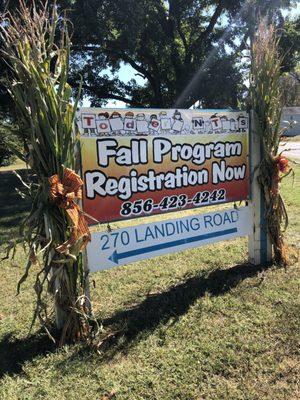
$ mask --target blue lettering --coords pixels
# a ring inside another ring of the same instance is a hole
[[[165,237],[164,225],[161,225],[160,227],[156,225],[154,227],[155,233],[155,237],[158,238],[159,236],[164,237]]]
[[[137,243],[139,243],[144,241],[144,239],[139,239],[138,232],[137,228],[136,230],[135,228],[135,238]]]
[[[208,215],[204,216],[204,218],[205,227],[206,229],[209,223],[212,228],[213,226],[213,225],[211,221],[212,220],[212,216],[211,215]]]
[[[175,227],[172,223],[168,222],[170,223],[166,223],[166,230],[167,236],[170,236],[174,234],[175,232]],[[170,232],[169,227],[173,229]]]
[[[190,231],[189,220],[183,221],[184,220],[180,220],[179,223],[180,224],[180,228],[179,232],[182,233],[185,231],[188,232]]]
[[[236,210],[232,210],[234,211],[231,211],[231,216],[232,222],[237,222],[239,219],[239,215],[237,211]]]
[[[226,212],[225,211],[223,223],[224,224],[227,222],[231,223],[232,221],[230,218],[229,214]]]
[[[219,214],[215,214],[213,217],[214,224],[217,226],[223,225],[222,224],[222,216]]]
[[[200,229],[200,222],[198,218],[192,218],[190,221],[190,226],[192,230],[196,231]]]
[[[145,236],[145,240],[147,240],[150,236],[150,238],[155,239],[155,236],[153,234],[153,232],[152,232],[150,227],[148,226],[146,229]]]

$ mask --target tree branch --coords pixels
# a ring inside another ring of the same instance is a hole
[[[139,65],[130,57],[125,53],[119,52],[120,51],[115,51],[115,55],[116,55],[126,63],[130,64],[135,70],[141,74],[150,81],[154,79],[153,78],[149,72],[145,68],[140,65]],[[86,45],[80,46],[76,45],[78,46],[72,46],[72,49],[76,51],[95,51],[101,48],[99,47],[101,46],[93,45]],[[110,49],[110,54],[112,53],[112,49]]]
[[[122,55],[121,53],[120,57],[122,57],[124,61],[129,63],[134,69],[140,73],[146,78],[147,78],[153,90],[156,101],[158,106],[161,101],[162,101],[160,84],[158,79],[158,75],[156,72],[156,80],[155,78],[150,72],[143,67],[139,65],[127,55],[126,54]],[[144,57],[146,56],[145,54]]]
[[[194,42],[192,46],[191,46],[193,50],[198,47],[198,45],[202,42],[204,42],[213,31],[214,28],[224,8],[223,0],[219,0],[219,2],[213,14],[207,27],[198,37]]]
[[[171,59],[177,80],[180,80],[182,75],[183,69],[182,62],[178,50],[176,41],[175,30],[179,24],[178,16],[176,13],[176,7],[173,1],[169,0],[169,15],[167,15],[165,6],[161,0],[155,0],[155,4],[157,13],[162,27],[167,37],[169,38],[170,42],[171,55]],[[177,28],[179,36],[181,35]],[[187,44],[185,40],[186,46]]]
[[[72,45],[71,49],[77,51],[94,51],[102,48],[98,45]]]
[[[177,28],[178,32],[183,44],[185,49],[185,53],[187,53],[188,49],[188,46],[186,38],[181,28],[181,23],[179,22],[181,22],[179,18],[177,18]]]
[[[300,83],[300,74],[299,74],[295,72],[290,72],[290,75],[296,80]]]
[[[109,58],[112,54],[124,62],[127,63],[142,76],[149,81],[154,93],[157,103],[162,102],[161,95],[160,85],[158,81],[154,77],[146,68],[139,64],[123,51],[118,49],[114,49],[114,50],[110,48],[108,55]],[[87,45],[85,46],[74,46],[73,49],[79,51],[96,51],[101,48],[96,45]],[[130,103],[131,99],[118,98],[114,98],[117,100],[126,101]],[[92,88],[89,89],[92,90]]]
[[[238,48],[238,53],[242,52],[243,50],[247,49],[248,45],[247,44],[247,39],[249,38],[250,34],[250,28],[245,34],[243,38],[239,47]]]
[[[150,80],[152,78],[150,73],[143,67],[139,65],[130,57],[125,53],[120,52],[115,50],[115,54],[121,59],[125,62],[130,64],[134,69],[145,77]],[[93,45],[86,45],[80,46],[76,45],[78,46],[72,46],[72,49],[76,51],[95,51],[101,48],[99,47],[101,46]],[[110,48],[110,53],[111,55],[112,51]]]
[[[204,32],[201,33],[200,37],[200,41],[205,41],[212,32],[224,8],[223,1],[224,0],[219,0],[219,2],[215,10],[214,14],[213,14],[209,23],[207,27]]]
[[[112,93],[101,93],[101,91],[97,90],[97,89],[83,83],[82,88],[93,94],[97,96],[99,96],[99,100],[104,99],[110,99],[115,100],[122,101],[136,107],[142,107],[142,104],[135,101],[135,100],[124,97],[126,96],[116,95]]]
[[[120,58],[122,58],[124,62],[125,62],[129,63],[132,67],[134,69],[148,79],[151,84],[152,79],[154,82],[154,79],[152,75],[151,75],[147,69],[142,66],[138,64],[130,57],[126,54],[124,53],[122,54],[123,53],[119,54]]]

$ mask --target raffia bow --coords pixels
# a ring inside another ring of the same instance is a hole
[[[79,250],[83,250],[91,239],[90,232],[86,221],[84,215],[79,206],[74,200],[82,198],[82,191],[81,189],[83,182],[80,177],[72,169],[65,168],[61,182],[57,173],[49,178],[50,188],[50,199],[59,207],[66,211],[71,227],[71,234],[68,240],[56,248],[57,251],[64,254],[69,254],[69,249],[81,239],[82,241],[79,247]]]
[[[275,196],[279,194],[279,184],[282,178],[280,178],[280,174],[284,174],[285,175],[289,173],[291,169],[290,165],[289,164],[289,160],[281,155],[279,155],[273,159],[274,166],[274,170],[272,179],[271,194],[275,195]]]

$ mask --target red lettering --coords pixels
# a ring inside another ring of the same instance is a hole
[[[92,125],[91,122],[92,121],[94,120],[94,117],[91,117],[87,116],[82,118],[85,119],[87,121],[87,125],[90,126]]]
[[[126,127],[129,129],[134,129],[134,121],[131,121],[126,123]]]
[[[103,122],[99,124],[99,128],[103,130],[107,129],[108,128],[108,124],[107,124]]]

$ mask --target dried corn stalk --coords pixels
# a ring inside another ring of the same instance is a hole
[[[72,90],[68,83],[70,43],[66,20],[58,15],[56,5],[53,5],[50,12],[48,5],[40,3],[36,6],[27,7],[24,0],[20,0],[19,11],[14,15],[7,13],[3,15],[0,24],[0,39],[2,43],[2,54],[9,67],[9,75],[7,81],[7,88],[15,103],[19,127],[25,146],[24,157],[31,169],[31,180],[24,182],[24,195],[30,197],[32,206],[29,214],[22,224],[21,233],[28,248],[28,259],[24,275],[18,284],[18,290],[26,278],[33,264],[40,265],[34,288],[37,296],[36,308],[33,323],[37,317],[47,328],[48,316],[44,298],[47,291],[54,296],[56,305],[64,319],[61,341],[78,339],[86,337],[90,331],[87,315],[87,306],[84,294],[86,285],[81,252],[89,239],[89,233],[83,216],[78,204],[81,194],[81,180],[74,172],[76,161],[74,154],[76,144],[72,132],[78,98],[72,106]]]
[[[282,97],[280,87],[280,80],[282,60],[278,53],[278,45],[279,40],[273,25],[267,26],[265,21],[261,21],[252,46],[251,96],[252,104],[256,119],[256,126],[259,131],[261,139],[263,154],[258,178],[265,196],[266,204],[266,217],[269,235],[273,246],[274,256],[274,261],[281,265],[287,265],[288,260],[283,235],[284,231],[287,227],[288,223],[288,217],[284,203],[279,190],[280,181],[292,171],[288,163],[287,159],[278,154],[278,150],[281,136],[283,132],[280,126],[282,111]]]

